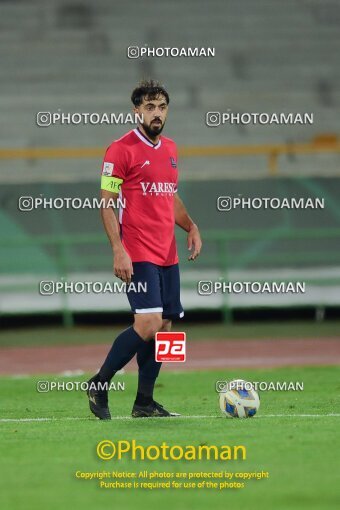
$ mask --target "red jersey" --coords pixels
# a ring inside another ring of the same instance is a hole
[[[102,175],[116,177],[122,180],[120,187],[120,196],[125,204],[125,208],[120,210],[119,219],[121,230],[122,243],[133,262],[151,262],[158,265],[165,266],[176,264],[178,259],[174,229],[175,225],[174,204],[174,195],[177,191],[178,178],[176,145],[171,139],[161,136],[157,144],[151,143],[138,129],[134,129],[110,145],[105,154],[102,170]]]

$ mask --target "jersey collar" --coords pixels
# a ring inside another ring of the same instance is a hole
[[[142,132],[137,128],[136,127],[133,131],[142,142],[151,147],[155,149],[158,149],[161,145],[161,140],[160,138],[157,144],[154,144],[144,136]]]

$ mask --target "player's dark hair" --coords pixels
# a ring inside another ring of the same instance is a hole
[[[143,102],[143,98],[147,98],[149,100],[153,100],[157,99],[159,95],[163,95],[165,98],[168,105],[169,103],[169,95],[162,84],[160,82],[150,79],[152,80],[144,80],[140,82],[136,88],[132,91],[131,99],[132,103],[136,106],[140,106]]]

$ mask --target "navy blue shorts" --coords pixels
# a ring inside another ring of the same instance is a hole
[[[136,285],[133,287],[137,288],[138,281],[142,284],[146,283],[146,292],[127,291],[127,296],[133,313],[137,314],[159,312],[164,319],[168,319],[183,318],[184,312],[180,300],[180,280],[178,264],[167,266],[161,266],[148,262],[135,262],[133,265],[134,274],[132,276],[132,282]]]

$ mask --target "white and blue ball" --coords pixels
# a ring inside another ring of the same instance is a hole
[[[227,383],[225,389],[220,394],[220,409],[225,416],[229,418],[249,418],[254,416],[257,412],[260,406],[260,399],[258,394],[251,383],[240,379],[237,379]]]

